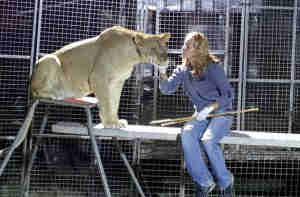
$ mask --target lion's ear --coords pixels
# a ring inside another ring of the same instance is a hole
[[[136,34],[134,38],[134,43],[135,41],[136,45],[141,46],[142,45],[144,41],[144,37],[142,35]]]
[[[159,35],[159,39],[162,44],[166,44],[169,40],[171,36],[171,34],[169,33],[164,33]]]

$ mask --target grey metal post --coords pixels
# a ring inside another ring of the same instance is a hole
[[[39,8],[39,0],[35,0],[33,16],[32,34],[31,43],[31,49],[29,73],[28,79],[30,79],[32,75],[34,68],[34,67],[36,60],[36,54],[37,56],[36,49],[36,44],[37,30],[37,26],[39,18],[38,12],[41,11],[37,8]],[[23,146],[23,160],[22,169],[21,182],[24,182],[26,170],[26,162],[27,146],[26,139],[25,142]],[[27,105],[31,104],[30,103],[31,97],[31,88],[29,87],[27,91]]]
[[[288,129],[288,133],[291,133],[292,131],[293,114],[294,108],[294,104],[295,80],[295,59],[296,43],[296,39],[297,21],[298,7],[297,0],[295,0],[294,3],[293,23],[293,28],[292,41],[292,45],[291,64],[291,79],[290,92],[290,96],[289,117]]]
[[[4,150],[4,155],[6,152],[6,155],[0,167],[0,178],[7,164],[16,148],[17,148],[23,143],[25,138],[26,138],[27,134],[33,118],[35,109],[39,101],[35,101],[35,103],[33,103],[28,113],[27,114],[25,119],[22,125],[19,130],[17,135],[15,138],[13,143],[8,148]]]
[[[33,149],[33,151],[31,151],[30,158],[28,162],[28,165],[25,172],[25,176],[23,186],[23,191],[22,189],[23,194],[20,196],[29,197],[30,178],[30,175],[34,161],[36,157],[38,149],[38,147],[42,139],[41,137],[37,137],[37,139]],[[48,108],[46,108],[45,114],[43,118],[42,123],[39,134],[43,134],[45,130],[48,120]]]
[[[29,78],[30,78],[33,72],[34,67],[36,60],[36,44],[37,30],[38,16],[39,16],[38,14],[39,0],[35,0],[34,16],[33,20],[32,39],[31,49],[30,64]],[[30,95],[30,92],[27,94]]]
[[[243,76],[241,79],[243,80],[242,87],[242,101],[241,106],[243,110],[246,106],[246,100],[245,102],[246,94],[247,78],[247,74],[248,56],[248,38],[249,34],[248,30],[249,24],[249,8],[250,10],[249,0],[245,0],[245,14],[244,19],[245,17],[244,24],[244,34],[243,39],[244,37],[244,44],[243,42],[244,47],[243,72]],[[241,120],[241,129],[244,130],[245,128],[245,115],[243,112]]]
[[[34,70],[35,64],[38,57],[40,46],[40,35],[41,25],[42,11],[43,0],[35,0],[34,14],[32,30],[32,41],[31,48],[30,65],[30,69],[28,79],[31,79],[32,74]],[[23,149],[23,155],[24,161],[23,165],[21,181],[24,182],[25,180],[24,181],[26,174],[26,160],[27,148],[29,148],[27,145],[27,139],[25,139],[25,141]],[[31,88],[29,85],[27,96],[27,104],[29,105],[31,102]]]
[[[183,11],[183,0],[178,0],[179,2],[178,1],[179,5],[179,10],[182,11]]]
[[[185,164],[183,151],[181,148],[180,157],[180,190],[179,188],[180,192],[179,195],[180,197],[184,197],[185,195],[185,178],[184,180],[185,172]],[[177,142],[180,141],[180,146],[181,144],[181,136],[177,136],[178,140],[177,138]]]
[[[38,19],[37,28],[37,33],[36,37],[37,41],[36,42],[36,57],[38,60],[38,56],[40,52],[40,40],[41,30],[42,16],[43,8],[42,10],[43,4],[43,0],[40,0],[39,5]]]
[[[133,170],[128,161],[126,156],[123,152],[118,141],[116,137],[113,137],[114,142],[119,153],[129,173],[135,184],[138,191],[140,195],[140,196],[145,197],[145,195],[142,189],[142,188],[139,183],[138,179],[137,179]]]
[[[145,5],[144,1],[137,1],[136,19],[136,30],[140,31],[145,32],[144,29],[145,12]]]
[[[123,26],[125,26],[125,21],[123,20],[124,12],[125,5],[126,1],[125,0],[121,0],[120,5],[120,10],[119,14],[118,23],[119,24]]]
[[[143,112],[143,108],[141,98],[143,98],[143,73],[144,65],[140,64],[139,64],[135,66],[135,81],[137,89],[137,94],[136,96],[137,100],[135,104],[136,104],[137,108],[136,112],[137,116],[136,122],[134,123],[139,124],[141,123],[141,119]]]
[[[243,67],[244,45],[244,35],[245,31],[244,29],[246,10],[245,4],[243,0],[242,7],[242,14],[241,25],[240,44],[240,51],[239,70],[239,75],[238,75],[240,80],[238,82],[238,101],[237,110],[240,111],[241,109],[242,104],[243,86],[243,79],[244,81],[243,74]],[[237,116],[237,130],[241,130],[241,116],[239,113]]]
[[[225,31],[225,39],[224,56],[224,66],[225,72],[228,76],[228,67],[229,51],[229,42],[230,26],[230,22],[229,24],[230,16],[230,7],[229,0],[226,0],[226,16],[225,29],[224,33]]]
[[[154,70],[154,81],[153,104],[153,117],[152,117],[155,121],[157,118],[157,105],[158,89],[159,84],[158,73],[158,69],[155,65]],[[159,29],[160,21],[160,10],[161,10],[160,6],[156,4],[156,24],[155,33],[158,34],[160,33]]]
[[[87,106],[85,109],[87,116],[87,120],[88,126],[87,124],[88,132],[88,133],[90,137],[92,148],[94,151],[94,152],[96,159],[97,165],[99,169],[102,182],[102,184],[103,184],[106,197],[111,197],[111,194],[107,180],[103,165],[100,155],[97,143],[94,135],[92,129],[92,121],[91,112],[89,108]]]

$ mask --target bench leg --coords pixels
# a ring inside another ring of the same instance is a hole
[[[23,142],[26,137],[30,126],[32,121],[36,106],[37,106],[39,102],[37,99],[32,105],[28,113],[27,114],[25,119],[21,127],[18,132],[17,136],[16,136],[14,141],[10,147],[4,150],[4,152],[8,152],[7,153],[0,167],[0,178],[7,164],[16,148]]]
[[[139,183],[138,179],[137,179],[133,170],[129,163],[127,158],[125,154],[124,154],[116,137],[113,138],[113,139],[116,147],[124,163],[127,168],[128,171],[136,186],[140,195],[140,196],[145,197],[145,195],[142,189],[142,188]]]
[[[180,154],[180,192],[179,197],[184,197],[185,195],[185,166],[184,157],[181,145],[181,135],[178,135],[177,138],[177,147],[178,147],[180,151],[181,149]]]
[[[28,163],[25,173],[25,175],[22,192],[22,196],[25,197],[29,197],[30,178],[30,176],[33,164],[37,154],[38,148],[42,140],[40,137],[38,137],[35,144],[33,149],[31,153],[30,152],[30,157]],[[42,123],[39,134],[43,134],[45,130],[47,124],[48,118],[48,109],[47,107],[45,114],[43,118]]]
[[[103,165],[99,151],[98,145],[97,144],[96,139],[92,131],[92,121],[91,112],[89,108],[84,109],[86,110],[88,126],[88,134],[89,134],[92,146],[92,148],[96,157],[97,167],[98,165],[100,175],[102,180],[102,183],[104,187],[106,197],[111,197],[111,193],[109,188],[106,176]]]

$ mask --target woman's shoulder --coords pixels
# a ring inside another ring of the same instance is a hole
[[[208,66],[208,68],[216,69],[217,68],[222,68],[223,70],[223,65],[219,63],[210,63]]]
[[[217,63],[213,63],[208,65],[207,70],[208,72],[212,72],[220,70],[224,70],[224,68],[222,64]]]

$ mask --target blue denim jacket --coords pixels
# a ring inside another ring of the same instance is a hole
[[[159,88],[163,94],[172,94],[176,91],[179,86],[182,86],[185,93],[190,99],[194,105],[197,111],[201,111],[204,107],[214,102],[218,102],[222,110],[226,111],[232,109],[232,104],[234,93],[232,88],[225,74],[224,69],[220,65],[216,64],[210,64],[205,71],[201,77],[193,77],[190,71],[186,68],[182,66],[175,68],[171,76],[166,80],[160,79]]]

